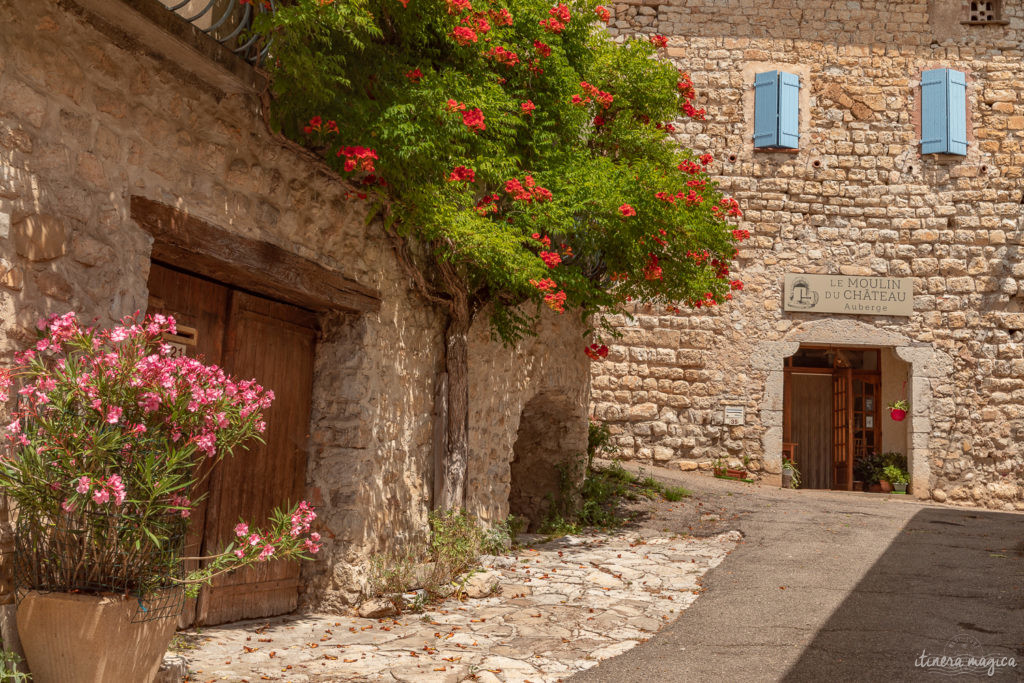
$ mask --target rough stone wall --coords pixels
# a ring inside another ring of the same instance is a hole
[[[383,299],[379,313],[325,316],[317,350],[309,450],[308,489],[319,507],[325,551],[305,567],[306,602],[332,608],[353,598],[362,578],[360,567],[370,555],[424,539],[433,482],[433,411],[437,379],[443,364],[444,315],[413,291],[378,223],[366,225],[366,208],[338,178],[265,128],[256,94],[228,94],[186,73],[114,31],[101,30],[70,2],[0,2],[0,192],[0,362],[7,364],[13,351],[34,338],[33,324],[40,316],[74,310],[105,325],[146,306],[151,239],[130,217],[130,196],[139,195],[176,207],[231,232],[278,245],[377,290]],[[471,388],[475,399],[471,439],[486,452],[470,465],[474,506],[495,520],[507,504],[507,482],[477,475],[476,465],[496,471],[509,459],[517,425],[504,419],[503,391],[516,406],[545,382],[529,373],[552,364],[546,357],[576,325],[566,316],[546,321],[541,338],[514,353],[494,345],[478,330],[471,353],[474,363],[490,359],[508,369],[501,380],[476,371]],[[567,385],[588,386],[587,367],[576,363],[557,377]],[[45,238],[29,232],[45,222]],[[586,410],[578,414],[585,432]],[[573,399],[585,407],[585,393]]]
[[[470,359],[470,423],[476,426],[470,440],[471,457],[467,493],[467,509],[489,522],[503,519],[509,515],[510,493],[529,489],[533,498],[528,507],[536,522],[547,510],[547,494],[557,492],[558,475],[555,465],[573,466],[586,452],[588,435],[589,361],[581,351],[585,325],[572,313],[556,314],[546,310],[541,319],[538,336],[524,341],[513,354],[489,338],[488,328],[479,322],[474,326]],[[509,454],[515,452],[515,460],[510,462]],[[525,510],[511,510],[522,516]]]
[[[916,478],[916,494],[954,503],[1024,510],[1024,376],[1024,264],[1020,264],[1024,163],[1024,7],[1004,2],[1004,25],[962,25],[961,3],[954,0],[785,0],[769,3],[747,0],[617,3],[610,30],[614,35],[667,35],[669,59],[692,76],[708,121],[676,121],[679,143],[716,156],[712,170],[726,192],[739,199],[751,238],[740,247],[737,272],[746,286],[734,302],[720,308],[671,315],[640,310],[635,320],[616,321],[624,336],[593,369],[593,415],[612,424],[623,457],[691,468],[717,457],[751,456],[754,470],[778,473],[780,433],[781,367],[763,363],[769,345],[792,339],[800,325],[834,316],[782,312],[783,277],[788,272],[914,277],[915,301],[913,317],[856,316],[881,336],[896,336],[947,363],[922,361],[909,386],[914,422],[908,441],[923,476]],[[969,152],[965,158],[920,155],[920,71],[942,65],[968,72]],[[801,143],[797,153],[752,150],[753,72],[775,67],[802,74]],[[721,410],[724,404],[746,405],[746,425],[725,427]],[[860,344],[886,346],[869,335]]]

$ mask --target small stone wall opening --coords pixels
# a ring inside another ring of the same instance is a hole
[[[521,415],[510,467],[511,471],[509,513],[528,521],[527,531],[535,531],[544,520],[554,505],[575,493],[584,474],[585,454],[579,451],[577,435],[578,410],[568,397],[545,393],[532,398],[526,405]]]

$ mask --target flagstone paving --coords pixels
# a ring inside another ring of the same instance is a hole
[[[187,636],[199,646],[184,653],[192,681],[246,681],[275,680],[311,683],[329,681],[407,681],[419,683],[466,681],[557,681],[624,652],[649,639],[700,596],[702,575],[723,560],[742,537],[736,530],[705,538],[675,536],[646,530],[617,534],[569,536],[503,556],[485,556],[482,564],[501,581],[492,597],[447,601],[427,611],[383,619],[317,614],[247,622],[209,629]]]

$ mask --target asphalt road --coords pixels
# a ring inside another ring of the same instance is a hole
[[[718,480],[703,476],[654,469],[657,478],[686,486],[696,492],[692,509],[705,523],[696,533],[735,527],[745,534],[744,542],[719,566],[704,577],[705,592],[683,615],[651,640],[570,679],[575,682],[750,681],[911,681],[1024,680],[1024,514],[922,504],[906,496],[818,491],[791,491]],[[929,668],[924,655],[947,658],[948,665]],[[970,653],[982,667],[968,669]],[[993,663],[991,678],[985,667]]]

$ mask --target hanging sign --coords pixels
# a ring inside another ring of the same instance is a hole
[[[798,312],[838,313],[872,315],[911,316],[913,312],[913,278],[898,278],[790,273],[785,275],[784,288],[784,310]]]

